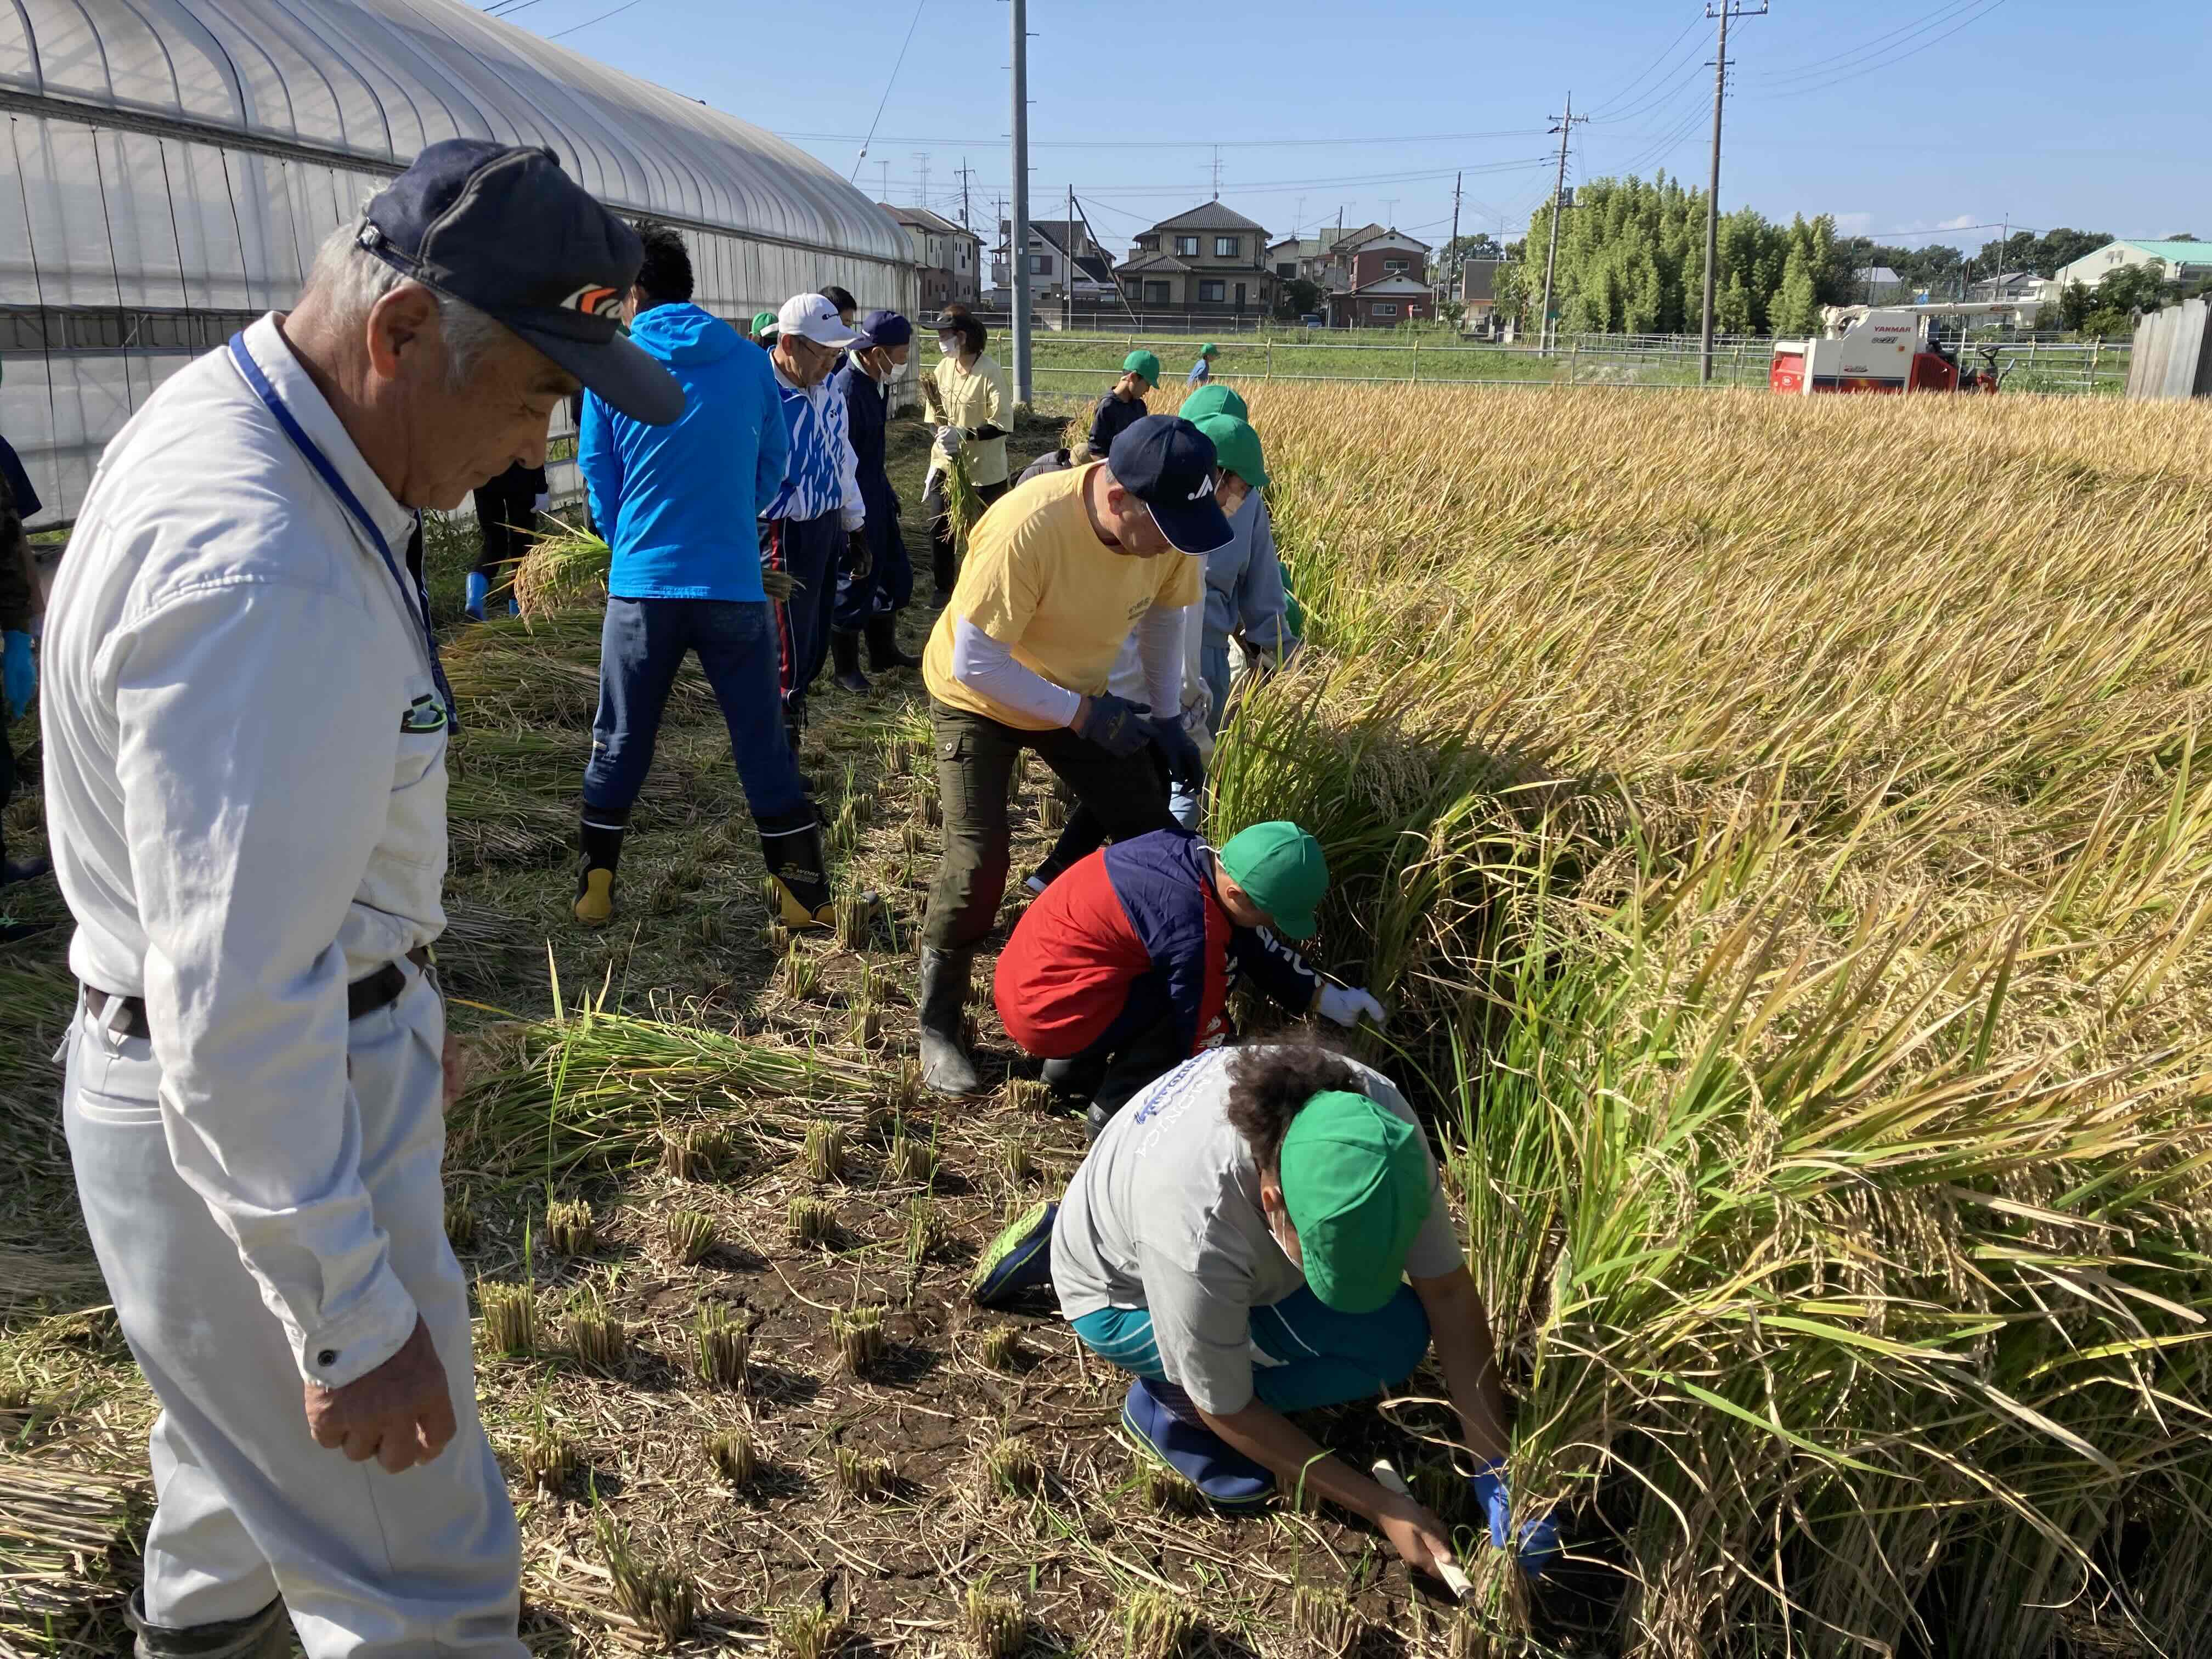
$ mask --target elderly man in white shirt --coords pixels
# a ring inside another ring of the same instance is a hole
[[[519,1656],[519,1537],[501,1476],[476,1415],[465,1284],[442,1229],[443,1087],[452,1066],[428,949],[442,928],[447,744],[454,717],[428,626],[420,569],[420,510],[452,507],[512,464],[542,465],[550,410],[580,384],[647,421],[675,418],[682,393],[620,334],[611,312],[642,257],[637,235],[563,176],[550,153],[459,139],[433,145],[325,246],[297,309],[266,317],[164,385],[108,447],[50,606],[43,713],[48,807],[59,880],[77,925],[70,959],[84,988],[67,1048],[64,1123],[85,1218],[124,1333],[163,1408],[149,1446],[158,1498],[131,1618],[141,1659],[283,1655],[295,1630],[310,1656]]]

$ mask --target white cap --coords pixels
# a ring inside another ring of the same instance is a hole
[[[841,321],[836,307],[827,297],[818,294],[804,294],[787,299],[778,313],[778,331],[784,335],[798,335],[823,347],[843,348],[864,342],[864,337]]]

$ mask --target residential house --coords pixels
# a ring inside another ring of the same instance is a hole
[[[1084,220],[1033,220],[1030,222],[1028,248],[1030,297],[1033,308],[1046,312],[1065,307],[1072,298],[1079,306],[1091,308],[1112,303],[1115,290],[1111,257],[1092,239]],[[993,298],[996,303],[1011,306],[1012,276],[1006,252],[1012,237],[1012,221],[1001,219],[999,242],[993,254]]]
[[[1175,313],[1194,319],[1264,318],[1273,313],[1280,278],[1267,263],[1267,234],[1264,228],[1216,200],[1164,220],[1139,235],[1129,258],[1115,270],[1127,304],[1143,313]]]
[[[2047,283],[2033,270],[2011,270],[2001,272],[1995,279],[1985,277],[1975,280],[1968,284],[1966,298],[1974,301],[2039,301],[2043,297]]]
[[[2076,282],[2093,290],[2104,276],[2118,269],[2160,262],[2168,280],[2189,283],[2212,276],[2212,244],[2187,240],[2124,239],[2105,245],[2057,270],[2055,280],[2058,289]]]
[[[1466,331],[1487,332],[1496,313],[1496,276],[1502,261],[1497,258],[1466,258],[1460,264],[1456,294],[1452,296],[1462,307],[1461,327]]]
[[[927,209],[880,204],[907,232],[919,270],[919,304],[925,318],[949,302],[975,303],[980,295],[982,238]]]
[[[1331,262],[1346,279],[1343,288],[1328,295],[1331,325],[1352,327],[1389,326],[1435,317],[1435,300],[1426,276],[1430,245],[1394,228],[1368,229],[1338,241],[1331,250]]]
[[[1905,301],[1907,297],[1905,280],[1893,268],[1884,265],[1871,265],[1854,270],[1849,297],[1851,301],[1869,305],[1882,305]]]

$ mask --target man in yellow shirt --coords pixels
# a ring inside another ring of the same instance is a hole
[[[944,812],[945,854],[930,893],[921,958],[921,1021],[924,1082],[940,1093],[974,1093],[981,1079],[959,1037],[975,945],[992,927],[1009,872],[1008,787],[1023,749],[1034,749],[1117,841],[1175,826],[1158,773],[1144,750],[1158,744],[1175,780],[1195,787],[1203,765],[1179,718],[1186,609],[1202,599],[1203,556],[1231,540],[1231,528],[1214,496],[1216,456],[1212,443],[1190,422],[1160,415],[1139,420],[1115,438],[1107,460],[1040,477],[1018,488],[979,521],[951,599],[936,623],[924,655]],[[1109,692],[1109,674],[1134,628],[1150,703],[1136,703]]]
[[[939,431],[924,490],[924,507],[930,513],[935,604],[945,605],[955,586],[955,542],[949,514],[946,475],[951,456],[959,453],[967,479],[987,507],[1008,492],[1010,471],[1006,440],[1013,425],[1013,401],[1003,368],[986,351],[988,331],[965,308],[939,316],[937,331],[940,359],[921,384],[925,404]]]

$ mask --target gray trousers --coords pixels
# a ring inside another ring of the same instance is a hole
[[[246,1617],[282,1595],[309,1659],[419,1659],[433,1654],[525,1659],[518,1633],[520,1544],[512,1504],[477,1413],[465,1281],[446,1238],[443,1214],[442,997],[411,965],[404,993],[349,1027],[349,1068],[360,1121],[360,1170],[389,1243],[389,1262],[416,1303],[448,1376],[459,1432],[435,1462],[394,1475],[316,1445],[305,1423],[301,1376],[284,1334],[228,1237],[171,1163],[158,1101],[159,1070],[144,1040],[109,1038],[81,1008],[68,1043],[64,1122],[83,1214],[124,1334],[163,1409],[149,1438],[158,1503],[145,1549],[144,1613],[155,1626],[185,1628]]]

